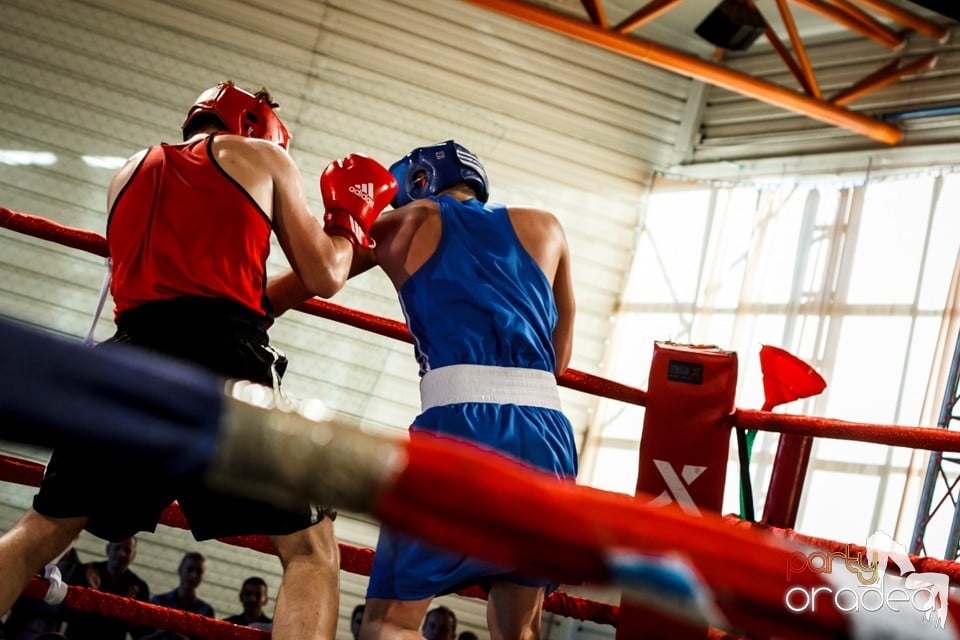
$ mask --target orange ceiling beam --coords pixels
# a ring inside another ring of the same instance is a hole
[[[805,8],[812,12],[832,20],[877,42],[891,48],[900,47],[903,43],[903,36],[891,30],[843,0],[830,0],[826,3],[822,0],[792,0],[792,2]]]
[[[889,85],[906,76],[932,69],[936,64],[938,57],[934,54],[930,54],[902,67],[898,65],[900,61],[894,61],[862,79],[847,89],[840,92],[829,99],[832,104],[845,105],[869,93]]]
[[[812,79],[806,75],[804,71],[797,63],[789,51],[773,30],[768,25],[765,29],[765,34],[775,51],[776,51],[805,91],[810,95],[817,97],[822,97],[816,84]]]
[[[866,28],[875,32],[880,39],[887,38],[891,38],[897,42],[902,43],[904,39],[904,34],[893,29],[878,20],[869,13],[858,7],[849,0],[828,0],[828,2],[836,7],[856,21],[861,22]]]
[[[802,77],[798,77],[809,93],[818,99],[822,97],[804,46],[791,11],[785,0],[777,0],[777,5],[798,60],[799,67]],[[787,59],[782,52],[781,56],[786,61],[788,66],[793,70],[795,66],[790,64],[793,58]],[[772,31],[768,25],[767,30]],[[773,37],[777,37],[774,32]]]
[[[908,28],[942,42],[947,38],[948,33],[947,29],[918,15],[894,5],[886,0],[852,0],[856,4],[885,16]]]
[[[897,127],[786,88],[652,42],[614,32],[583,21],[518,0],[464,0],[467,2],[562,34],[713,85],[843,128],[890,145],[899,143],[904,133]]]
[[[622,34],[627,33],[662,14],[684,0],[652,0],[650,3],[644,6],[615,26],[614,30]]]
[[[609,27],[602,4],[601,0],[581,0],[581,3],[587,12],[592,22],[604,28],[608,28]]]

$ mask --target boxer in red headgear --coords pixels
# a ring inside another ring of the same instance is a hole
[[[198,96],[194,104],[189,110],[182,126],[185,141],[188,131],[192,131],[198,126],[198,122],[205,118],[217,120],[224,130],[237,135],[268,140],[277,144],[285,149],[289,148],[290,135],[286,127],[274,110],[278,105],[273,102],[269,94],[264,88],[254,95],[237,87],[228,81],[206,90]]]
[[[370,245],[365,232],[396,192],[396,182],[388,170],[366,156],[352,155],[324,171],[324,224],[313,217],[307,205],[297,167],[286,150],[290,137],[267,90],[251,93],[226,82],[204,91],[190,108],[182,125],[184,143],[154,145],[132,156],[109,183],[107,237],[113,267],[112,284],[117,332],[108,342],[132,345],[199,364],[218,374],[277,387],[287,360],[268,343],[267,328],[274,319],[270,295],[282,296],[267,279],[266,266],[272,231],[309,294],[329,297],[339,290],[347,279],[356,247]],[[6,611],[31,576],[66,547],[84,529],[111,542],[125,539],[139,531],[153,531],[164,508],[177,499],[197,540],[253,534],[268,535],[279,553],[285,575],[276,603],[274,639],[334,638],[338,613],[338,552],[330,511],[316,520],[309,502],[291,510],[206,490],[198,478],[188,482],[162,473],[147,475],[135,457],[119,458],[93,448],[57,448],[31,508],[0,542],[0,614]]]

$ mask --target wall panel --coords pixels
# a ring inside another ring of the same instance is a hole
[[[690,82],[686,79],[463,3],[446,0],[293,0],[279,4],[262,0],[138,0],[6,0],[0,4],[0,78],[6,89],[0,97],[0,205],[103,233],[105,189],[113,167],[92,166],[90,156],[104,156],[118,163],[145,145],[177,141],[184,111],[200,90],[225,78],[271,89],[295,138],[291,151],[300,166],[314,212],[321,210],[316,177],[330,160],[356,150],[388,162],[416,146],[454,137],[482,156],[492,180],[492,199],[541,207],[556,213],[568,232],[579,304],[573,367],[601,374],[606,357],[609,318],[618,304],[632,256],[641,200],[654,167],[669,160]],[[416,367],[411,346],[292,311],[273,327],[274,341],[292,360],[285,386],[292,395],[323,397],[330,405],[375,427],[402,429],[418,411]],[[0,230],[0,313],[79,339],[91,324],[104,272],[102,259]],[[184,549],[202,549],[211,559],[202,594],[224,615],[236,612],[238,583],[252,572],[265,575],[275,596],[278,574],[276,560],[217,544],[195,544],[186,533],[164,528],[143,537],[136,568],[157,592],[175,587],[175,567]],[[401,320],[394,292],[382,273],[367,273],[348,284],[333,302]],[[587,395],[563,389],[562,398],[580,439],[588,426],[594,401]],[[342,541],[372,546],[377,527],[363,519],[344,515],[336,524]],[[349,611],[362,597],[366,579],[344,574],[339,638],[349,637]],[[0,488],[0,526],[8,527],[32,492],[4,484]],[[455,600],[466,629],[483,626],[482,602]],[[9,151],[52,153],[55,161],[44,166],[13,164]],[[78,544],[85,560],[102,558],[103,543],[87,536]],[[110,299],[94,333],[99,341],[113,333]],[[268,266],[274,271],[287,264],[276,244]],[[46,451],[27,451],[45,461]]]

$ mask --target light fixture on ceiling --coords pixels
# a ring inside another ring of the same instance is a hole
[[[125,164],[127,158],[118,156],[81,155],[81,158],[84,163],[91,167],[100,169],[117,170]]]
[[[0,149],[0,164],[12,166],[51,166],[57,162],[57,156],[51,152],[35,151],[16,149]]]
[[[718,47],[730,50],[747,50],[764,31],[766,27],[766,23],[763,17],[753,4],[747,0],[722,0],[718,6],[696,27],[695,32],[701,37]]]
[[[922,107],[879,115],[879,119],[885,121],[902,121],[933,117],[938,117],[956,115],[960,114],[960,105],[954,104],[949,105],[926,107]]]

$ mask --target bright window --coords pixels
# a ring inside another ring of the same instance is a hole
[[[656,183],[645,212],[634,266],[617,321],[610,371],[611,378],[646,388],[655,340],[713,345],[739,354],[738,407],[758,410],[765,401],[758,354],[762,344],[784,348],[812,365],[829,383],[823,395],[781,406],[777,411],[880,424],[935,425],[956,337],[949,334],[954,318],[952,297],[960,240],[960,174],[948,173],[869,182],[864,185],[794,185],[766,188]],[[926,469],[926,456],[898,448],[818,439],[808,473],[797,529],[816,535],[862,543],[870,528],[881,528],[905,542],[912,531],[917,510],[917,494]],[[638,446],[644,409],[603,400],[584,448],[581,482],[632,494],[636,483]],[[778,437],[762,433],[756,443],[751,467],[758,513],[762,508]],[[723,511],[738,511],[736,444],[730,451]]]

